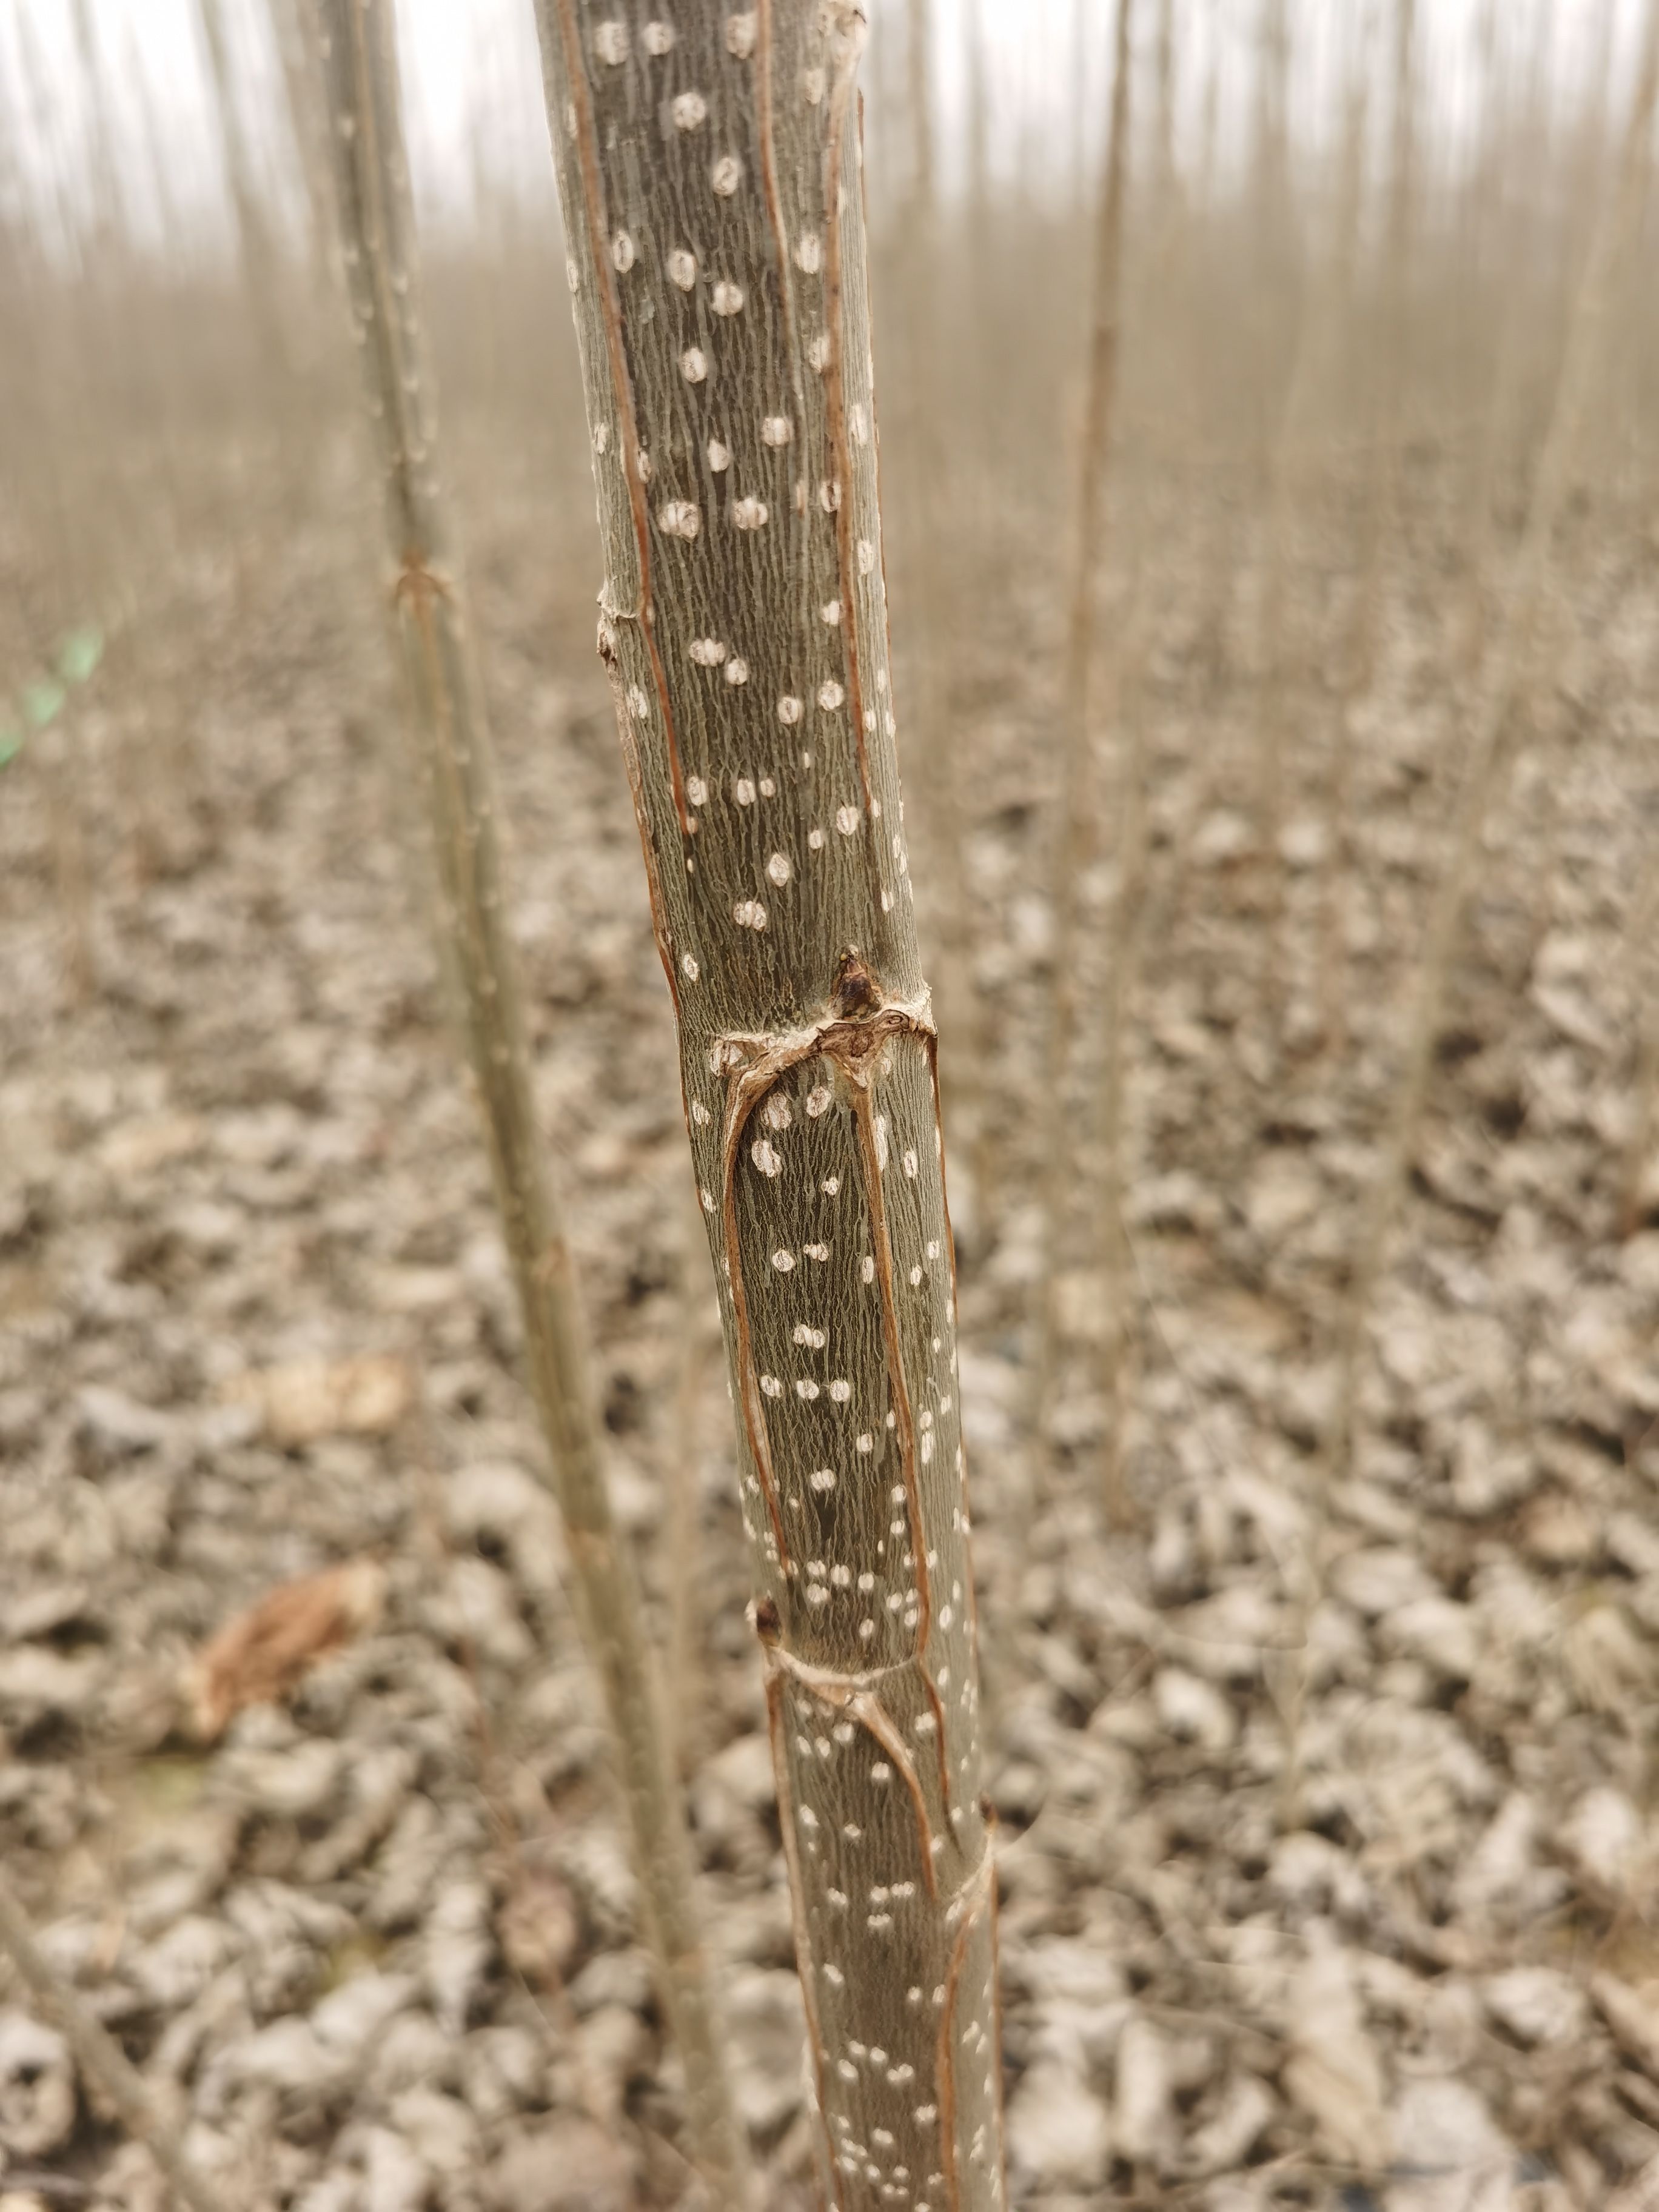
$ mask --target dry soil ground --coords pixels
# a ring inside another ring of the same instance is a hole
[[[1248,816],[1251,699],[1236,634],[1218,675],[1188,592],[1152,589],[1133,689],[1153,793],[1150,890],[1133,1018],[1130,1208],[1140,1313],[1128,1466],[1138,1518],[1107,1533],[1096,1506],[1099,1297],[1085,1240],[1073,1255],[1057,1465],[1039,1468],[1024,1441],[1024,1324],[1036,1251],[1033,1071],[1049,927],[1042,751],[1059,637],[1048,550],[1030,532],[997,615],[950,646],[951,724],[975,750],[966,764],[975,979],[983,995],[990,1189],[956,1176],[963,1233],[963,1382],[1000,1745],[1003,1984],[1016,2199],[1045,2211],[1129,2200],[1242,2212],[1267,2200],[1461,2211],[1659,2204],[1659,1230],[1620,1237],[1632,1035],[1650,989],[1629,924],[1653,861],[1656,666],[1652,562],[1580,558],[1499,812],[1407,1216],[1377,1314],[1364,1439],[1332,1505],[1325,1600],[1313,1620],[1303,1826],[1279,1823],[1299,1560],[1334,1322],[1462,726],[1449,672],[1455,594],[1428,516],[1390,606],[1382,678],[1355,720],[1346,1043],[1317,1050],[1315,986],[1327,929],[1317,767],[1335,708],[1310,679],[1291,687],[1286,1049],[1260,1013],[1260,873]],[[0,780],[0,1840],[52,1958],[141,2064],[228,2205],[310,2212],[622,2212],[684,2197],[653,2007],[601,1740],[515,1373],[516,1321],[407,865],[395,708],[375,617],[331,536],[300,531],[179,576],[142,687],[118,636],[82,712],[99,984],[66,1012],[43,789],[27,757]],[[711,1297],[688,1190],[665,999],[603,686],[590,660],[587,540],[550,569],[529,500],[502,497],[474,544],[516,856],[518,928],[534,984],[539,1095],[582,1265],[622,1506],[669,1635],[672,1477],[695,1485],[699,1538],[689,1579],[697,1670],[676,1680],[713,1947],[721,1960],[744,2109],[778,2176],[771,2202],[811,2201],[784,1876],[731,1494],[731,1443]],[[0,2171],[27,2202],[145,2206],[149,2178],[0,1967]],[[292,1577],[355,1561],[371,1619],[281,1703],[252,1705],[204,1744],[191,1733],[187,1668],[206,1640]],[[162,793],[149,867],[135,866],[131,774],[188,733],[198,775],[188,811]],[[1091,875],[1085,934],[1093,988],[1109,871]],[[1307,636],[1338,627],[1342,580],[1302,611]]]

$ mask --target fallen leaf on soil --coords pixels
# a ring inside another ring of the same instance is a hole
[[[1590,1994],[1620,2046],[1651,2081],[1659,2083],[1659,1982],[1650,1982],[1638,1989],[1606,1973],[1598,1973],[1591,1978]]]
[[[357,1357],[337,1362],[307,1361],[252,1372],[234,1378],[224,1393],[232,1402],[252,1405],[260,1413],[270,1440],[287,1448],[337,1434],[380,1435],[395,1428],[409,1409],[414,1396],[414,1377],[406,1362],[392,1355]]]
[[[1314,2120],[1325,2149],[1339,2159],[1374,2172],[1387,2164],[1390,2148],[1382,2065],[1376,2045],[1366,2030],[1346,1957],[1334,1950],[1316,1954],[1295,1975],[1291,2000],[1291,2050],[1282,2079],[1291,2100]]]
[[[227,1624],[198,1654],[188,1670],[185,1688],[195,1731],[203,1741],[216,1741],[236,1713],[252,1705],[276,1701],[291,1692],[313,1664],[369,1627],[379,1616],[386,1589],[385,1570],[373,1559],[356,1559],[318,1574],[283,1584]]]
[[[517,1868],[497,1925],[500,1940],[507,1962],[534,1985],[544,1989],[559,1986],[578,1945],[580,1925],[576,1905],[566,1884],[553,1871],[532,1865]]]

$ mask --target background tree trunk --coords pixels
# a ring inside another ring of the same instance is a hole
[[[228,194],[234,213],[243,282],[251,297],[262,339],[267,342],[281,329],[271,293],[277,258],[238,100],[223,0],[198,0],[198,14],[214,95],[213,104]]]
[[[416,244],[401,125],[390,0],[320,0],[321,48],[349,296],[383,474],[392,588],[409,679],[416,768],[426,795],[437,860],[440,949],[483,1123],[495,1189],[524,1320],[527,1364],[563,1522],[579,1621],[604,1694],[641,1897],[643,1934],[654,1958],[665,2012],[684,2068],[690,2151],[724,2205],[744,2203],[748,2159],[733,2112],[695,1909],[690,1836],[663,1726],[629,1556],[614,1525],[574,1267],[544,1160],[531,1081],[523,990],[507,924],[490,744],[455,544],[437,476],[435,406],[422,329]]]
[[[1480,866],[1485,828],[1514,757],[1516,713],[1536,670],[1553,550],[1585,434],[1595,379],[1603,364],[1617,281],[1638,235],[1655,112],[1659,105],[1659,0],[1650,0],[1615,174],[1596,222],[1577,291],[1551,415],[1521,538],[1507,580],[1499,628],[1481,683],[1459,769],[1448,845],[1428,914],[1378,1158],[1364,1201],[1346,1293],[1336,1328],[1334,1397],[1316,1468],[1313,1509],[1301,1566],[1290,1649],[1297,1654],[1283,1700],[1288,1747],[1280,1796],[1280,1821],[1288,1827],[1301,1820],[1302,1731],[1308,1696],[1309,1629],[1324,1584],[1324,1545],[1334,1488],[1348,1479],[1353,1462],[1371,1318],[1422,1130],[1445,999]]]
[[[552,136],[568,232],[606,565],[600,632],[641,835],[658,943],[677,1010],[691,1146],[722,1303],[787,1858],[832,2203],[844,2212],[873,2212],[902,2197],[918,2212],[982,2212],[1003,2203],[991,1845],[980,1794],[978,1695],[958,1401],[953,1261],[943,1180],[934,1031],[917,948],[898,784],[882,564],[854,70],[865,22],[854,6],[781,0],[739,12],[702,0],[636,28],[601,0],[538,0]]]

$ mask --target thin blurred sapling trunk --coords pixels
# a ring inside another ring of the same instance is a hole
[[[1375,368],[1367,471],[1362,496],[1358,577],[1344,645],[1341,689],[1332,718],[1326,796],[1320,995],[1323,1043],[1329,1053],[1340,1053],[1346,1035],[1344,991],[1348,930],[1351,758],[1353,715],[1375,684],[1382,630],[1389,556],[1395,540],[1398,515],[1401,428],[1408,335],[1409,275],[1416,162],[1415,0],[1395,0],[1393,24],[1392,117],[1388,202],[1381,287],[1383,325]],[[1363,119],[1351,106],[1351,125]]]
[[[691,2153],[722,2204],[746,2202],[746,2154],[733,2113],[694,1902],[691,1850],[628,1553],[613,1522],[605,1473],[602,1439],[573,1267],[537,1127],[522,988],[508,931],[489,739],[454,537],[437,477],[435,404],[422,327],[416,240],[400,115],[391,0],[317,0],[331,154],[350,311],[383,482],[390,588],[407,672],[416,769],[427,800],[439,880],[438,938],[483,1121],[498,1205],[523,1314],[528,1367],[568,1549],[577,1615],[605,1696],[641,1895],[643,1934],[653,1954],[665,2012],[683,2063]]]

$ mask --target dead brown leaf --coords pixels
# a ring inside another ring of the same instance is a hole
[[[236,1714],[250,1705],[277,1700],[292,1692],[313,1664],[374,1625],[384,1602],[386,1579],[384,1568],[375,1559],[362,1559],[279,1586],[224,1626],[198,1656],[186,1673],[185,1691],[195,1732],[204,1741],[215,1741]]]

